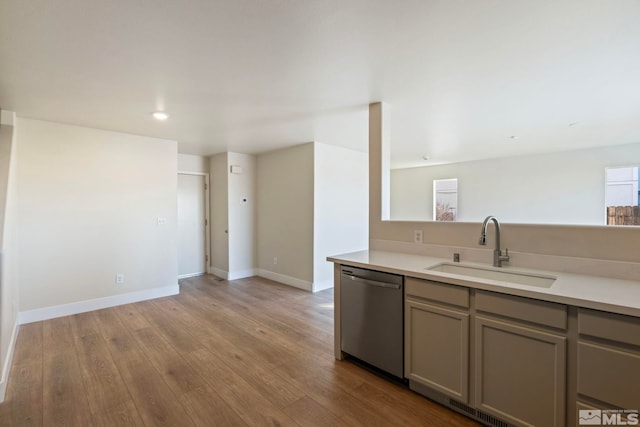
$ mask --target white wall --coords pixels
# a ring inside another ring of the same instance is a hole
[[[209,159],[206,157],[195,155],[179,154],[177,159],[178,163],[178,171],[183,172],[192,172],[209,173]]]
[[[222,153],[209,157],[210,182],[211,246],[211,270],[213,274],[224,278],[228,278],[229,264],[229,242],[227,233],[228,227],[228,153]]]
[[[496,215],[502,222],[543,224],[548,223],[605,225],[605,167],[618,165],[640,164],[640,143],[613,147],[597,148],[434,166],[392,170],[391,218],[395,220],[428,220],[432,218],[433,206],[433,179],[458,178],[458,221],[480,221],[489,214]]]
[[[16,139],[17,133],[14,127],[4,125],[0,127],[0,149],[2,153],[0,172],[2,179],[3,192],[2,199],[2,220],[0,224],[2,231],[0,262],[0,380],[0,403],[4,400],[13,352],[13,348],[18,330],[18,277],[17,266],[18,262],[17,251],[17,235],[15,226],[17,218],[16,161]]]
[[[311,291],[313,279],[313,222],[314,200],[313,190],[314,184],[314,145],[311,143],[261,154],[257,158],[257,213],[257,259],[260,275]],[[277,265],[273,260],[277,256]]]
[[[255,272],[256,252],[255,242],[256,226],[256,158],[251,155],[229,152],[227,157],[228,163],[228,209],[229,241],[229,279],[234,279],[253,276]],[[240,166],[242,173],[230,173],[231,166]]]
[[[8,186],[12,148],[12,142],[14,138],[13,126],[4,125],[0,125],[0,242],[1,244],[4,229],[1,225],[4,224],[4,219],[7,197]]]
[[[15,121],[15,113],[10,111],[0,109],[0,125],[2,125],[13,126]]]
[[[327,256],[367,249],[368,245],[368,153],[320,143],[314,143],[314,219],[313,256],[314,262],[313,291],[325,289],[333,286],[333,264],[326,261]]]
[[[21,320],[28,321],[51,315],[52,306],[60,308],[60,313],[65,315],[70,303],[77,311],[83,302],[127,294],[143,299],[177,292],[177,142],[22,118],[18,118],[16,124],[18,135],[17,178],[18,195],[19,271]],[[125,274],[125,284],[115,284],[116,273]],[[159,225],[158,218],[164,218],[167,224]]]

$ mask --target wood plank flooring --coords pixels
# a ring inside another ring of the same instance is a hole
[[[474,426],[478,424],[360,368],[347,361],[336,361],[333,356],[333,290],[313,294],[260,278],[220,281],[211,276],[181,280],[179,295],[24,325],[20,329],[5,401],[0,406],[0,426],[207,426]]]

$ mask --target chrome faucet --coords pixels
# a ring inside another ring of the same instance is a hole
[[[480,245],[486,245],[486,238],[488,223],[491,221],[493,221],[495,225],[496,235],[496,243],[495,249],[493,252],[493,267],[502,267],[502,262],[509,262],[510,258],[508,254],[508,248],[503,256],[500,246],[500,224],[495,217],[490,215],[486,217],[483,223],[480,237],[479,242]]]

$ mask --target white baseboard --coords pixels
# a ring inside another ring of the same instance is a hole
[[[173,295],[179,294],[179,284],[169,286],[133,292],[106,297],[53,306],[21,312],[18,318],[19,324],[25,324],[70,315],[116,306]]]
[[[228,276],[229,276],[227,271],[214,267],[210,267],[210,270],[211,274],[215,275],[215,276],[223,278],[228,280]]]
[[[254,276],[257,274],[255,269],[251,269],[232,272],[229,272],[215,267],[211,267],[211,274],[223,278],[227,280],[235,280]]]
[[[312,291],[313,287],[311,282],[284,275],[267,270],[263,269],[258,269],[256,273],[258,276],[291,286],[308,291]]]
[[[17,340],[19,329],[19,324],[16,319],[13,329],[6,357],[3,365],[2,374],[0,381],[0,404],[5,400],[5,395],[13,358],[15,346]]]
[[[180,275],[179,274],[178,279],[182,279],[194,277],[201,276],[206,274],[205,272],[202,272],[198,273],[193,273]]]
[[[247,269],[249,270],[245,270],[230,272],[228,274],[228,280],[233,280],[245,278],[252,277],[256,275],[256,273],[255,269]]]
[[[318,292],[326,289],[333,288],[334,286],[333,280],[327,280],[325,281],[317,281],[313,283],[313,292]]]

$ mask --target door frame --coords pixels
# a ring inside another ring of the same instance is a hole
[[[211,274],[211,267],[212,263],[211,256],[210,229],[211,220],[210,219],[210,174],[202,172],[182,171],[178,170],[177,175],[188,175],[203,176],[205,183],[205,197],[204,201],[205,205],[205,257],[206,255],[205,264],[205,270],[207,274]]]

